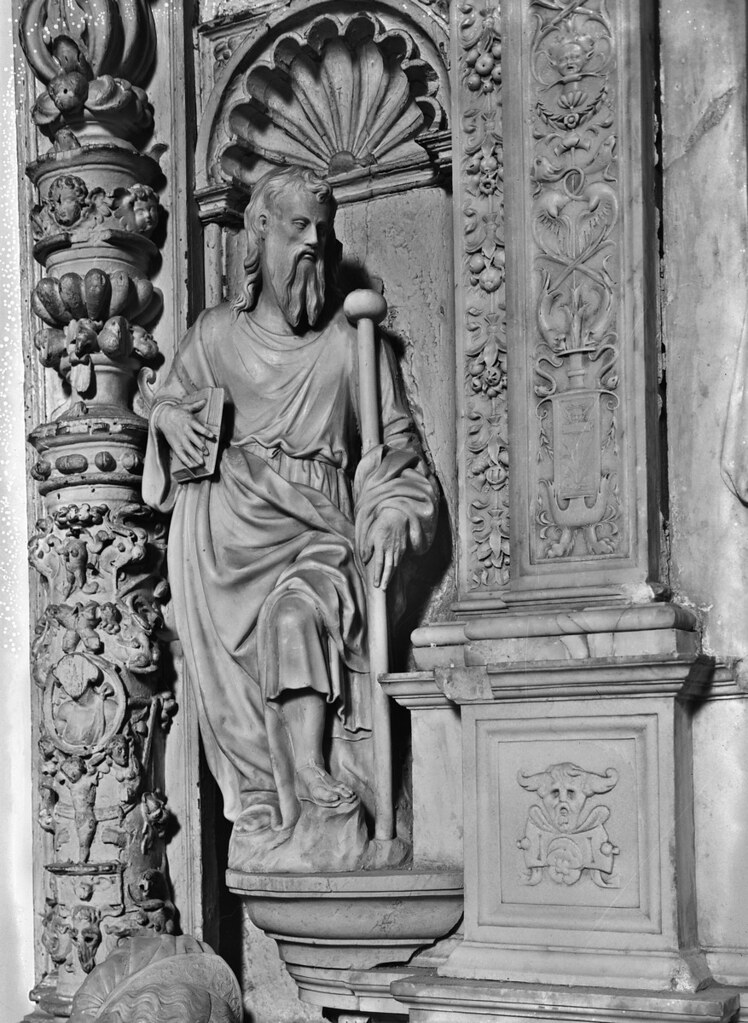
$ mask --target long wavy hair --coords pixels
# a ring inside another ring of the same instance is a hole
[[[337,207],[330,182],[310,170],[295,166],[272,170],[260,178],[254,187],[244,214],[244,224],[247,240],[247,255],[244,262],[245,279],[240,293],[231,306],[236,314],[254,309],[262,286],[261,262],[262,240],[259,220],[260,214],[272,211],[280,194],[287,189],[295,191],[303,189],[316,198],[321,205],[328,205],[331,212],[331,227],[327,239],[324,257],[327,293],[337,296],[339,292],[338,281],[342,249],[332,227]]]

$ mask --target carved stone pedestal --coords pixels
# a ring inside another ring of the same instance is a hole
[[[539,983],[696,991],[711,979],[703,956],[697,949],[693,892],[692,770],[690,699],[702,692],[707,677],[689,615],[666,604],[625,608],[498,618],[468,623],[463,629],[471,638],[461,650],[468,666],[442,667],[387,685],[391,692],[410,688],[409,705],[418,707],[416,692],[438,689],[461,707],[466,895],[464,940],[438,972],[444,976]],[[418,728],[414,727],[414,762],[419,763]]]

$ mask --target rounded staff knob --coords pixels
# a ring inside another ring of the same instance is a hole
[[[343,308],[345,314],[351,323],[356,324],[363,319],[367,319],[376,324],[383,320],[387,312],[387,302],[379,293],[370,289],[361,289],[351,292],[345,299]]]

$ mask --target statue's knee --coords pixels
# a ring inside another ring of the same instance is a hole
[[[290,594],[280,599],[276,604],[272,617],[274,626],[281,635],[298,632],[306,632],[310,625],[316,627],[317,612],[311,603],[302,597]]]

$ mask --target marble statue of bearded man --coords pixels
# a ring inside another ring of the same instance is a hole
[[[222,791],[226,816],[234,821],[230,865],[247,869],[350,869],[367,864],[366,814],[373,806],[370,699],[367,662],[364,564],[371,561],[378,586],[386,587],[405,552],[422,552],[430,543],[436,518],[436,491],[425,465],[388,344],[380,344],[379,383],[383,445],[361,457],[358,426],[357,337],[344,315],[334,283],[339,247],[333,229],[336,205],[329,183],[305,169],[288,168],[267,174],[256,185],[244,217],[248,246],[245,286],[238,300],[204,311],[183,340],[153,406],[143,488],[146,502],[173,512],[167,556],[177,629],[196,696],[206,757]],[[212,477],[177,485],[169,475],[169,448],[188,466],[203,462],[211,431],[200,423],[194,391],[211,386],[225,388],[227,416],[218,465]]]

